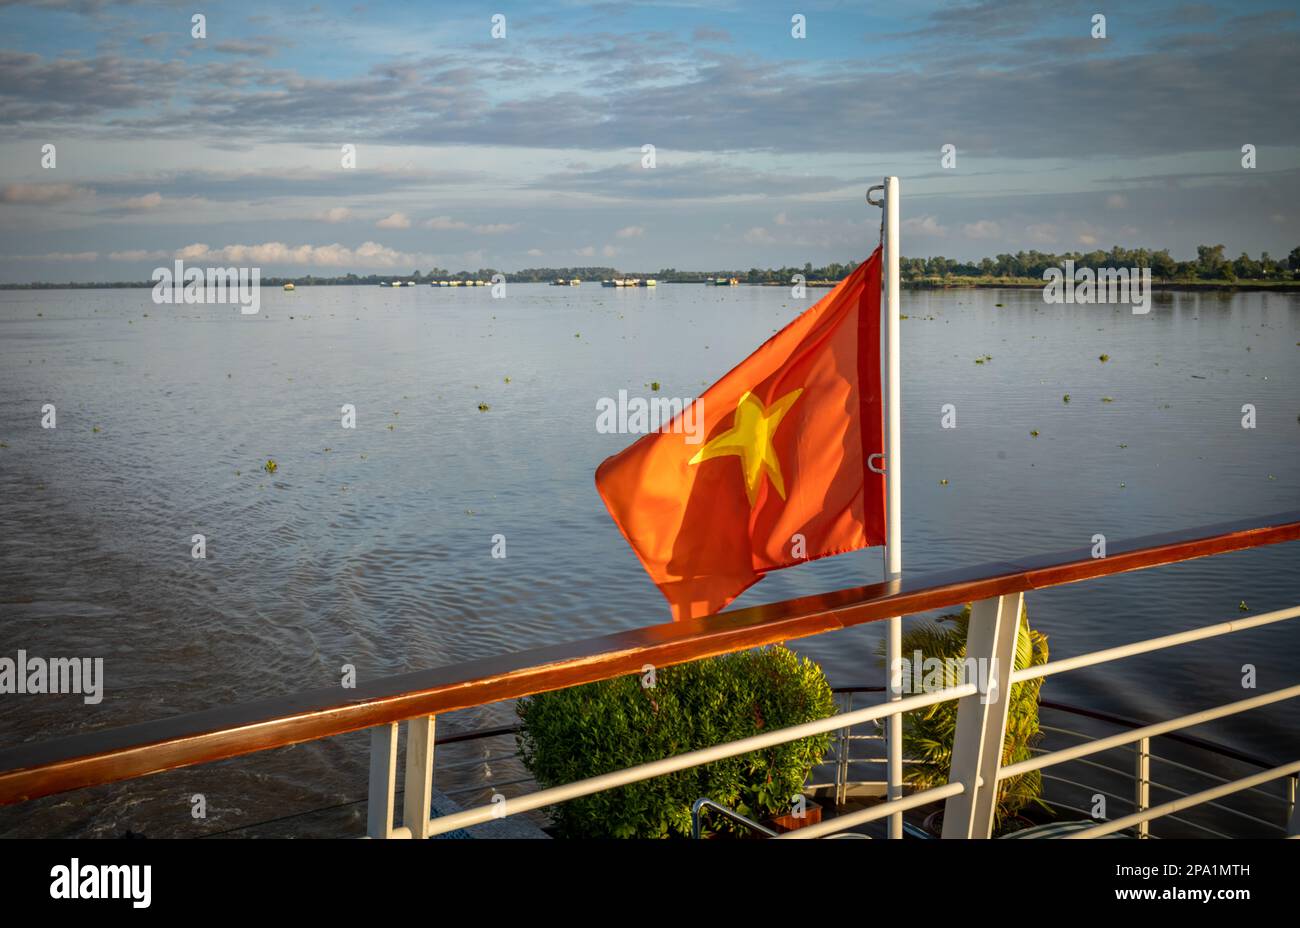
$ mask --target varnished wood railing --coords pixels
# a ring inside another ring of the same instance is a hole
[[[274,748],[639,672],[646,663],[661,667],[904,615],[1234,551],[1300,539],[1300,510],[1110,544],[1107,558],[1094,558],[1088,548],[871,585],[728,612],[703,619],[657,625],[569,643],[376,680],[349,690],[333,687],[128,726],[16,746],[0,751],[0,805]]]

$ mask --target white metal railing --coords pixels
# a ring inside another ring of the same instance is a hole
[[[1149,821],[1290,775],[1293,793],[1300,759],[1155,806],[1149,805],[1152,737],[1300,696],[1300,684],[1058,750],[1003,767],[1001,762],[1010,687],[1000,685],[1004,676],[1013,684],[1300,617],[1300,606],[1057,660],[1004,675],[1000,669],[1012,666],[1023,597],[1013,594],[973,603],[966,657],[984,660],[989,670],[984,690],[965,683],[714,746],[507,799],[498,795],[492,804],[429,819],[429,798],[433,772],[433,716],[409,720],[403,826],[393,825],[397,723],[371,729],[369,837],[430,837],[709,763],[818,734],[839,732],[844,753],[836,759],[838,781],[843,782],[852,726],[882,720],[958,698],[957,732],[948,784],[884,802],[785,834],[783,838],[822,837],[945,799],[944,837],[988,837],[992,829],[998,781],[1125,746],[1135,745],[1138,792],[1134,814],[1095,825],[1075,837],[1095,837],[1134,828],[1145,838]],[[1300,832],[1293,797],[1287,834]]]
[[[823,719],[701,749],[508,799],[497,794],[492,803],[431,819],[429,814],[433,767],[434,717],[408,719],[403,826],[394,825],[398,722],[373,728],[368,826],[370,837],[404,838],[434,836],[818,734],[839,731],[844,754],[837,758],[837,786],[844,780],[851,726],[884,720],[953,699],[958,701],[958,720],[948,784],[893,799],[784,834],[782,838],[803,839],[827,836],[945,799],[943,837],[990,837],[998,782],[1131,744],[1135,749],[1136,812],[1075,834],[1087,839],[1136,827],[1138,836],[1148,836],[1149,821],[1290,776],[1288,836],[1300,836],[1300,819],[1294,795],[1300,759],[1154,806],[1150,805],[1151,738],[1300,696],[1300,684],[1042,754],[1003,767],[1001,760],[1010,690],[1002,681],[1017,683],[1300,617],[1300,606],[1105,649],[1003,674],[1002,668],[1012,667],[1023,596],[1018,593],[974,602],[968,632],[967,657],[983,661],[989,670],[984,691],[971,682],[885,702]]]

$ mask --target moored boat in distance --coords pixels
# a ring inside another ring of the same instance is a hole
[[[573,278],[568,281],[568,286],[578,286],[582,283],[581,279],[577,278]]]
[[[568,281],[563,278],[556,278],[551,285],[554,286],[568,286]]]
[[[617,286],[616,282],[613,280],[602,280],[601,285],[603,287],[611,288]]]
[[[283,287],[283,291],[295,291],[295,284],[292,282],[286,282]]]

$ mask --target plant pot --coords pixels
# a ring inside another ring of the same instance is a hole
[[[923,828],[937,839],[942,837],[944,809],[939,809],[927,815],[923,821]],[[1021,815],[1015,815],[1005,822],[1003,828],[996,832],[993,837],[997,837],[1035,825],[1033,821]]]
[[[806,804],[803,816],[796,817],[792,812],[766,820],[763,824],[780,833],[784,833],[822,822],[822,809],[820,805],[810,800]]]

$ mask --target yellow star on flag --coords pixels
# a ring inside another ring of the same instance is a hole
[[[796,389],[777,400],[765,408],[760,400],[747,390],[738,402],[732,428],[709,441],[688,463],[693,465],[709,459],[732,455],[739,456],[750,506],[754,506],[762,477],[765,472],[781,499],[785,500],[785,490],[779,460],[772,441],[782,419],[804,390]]]

